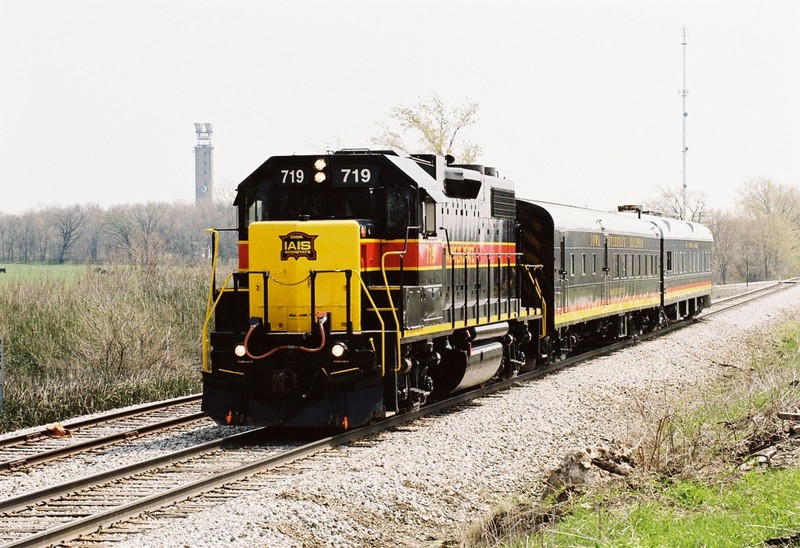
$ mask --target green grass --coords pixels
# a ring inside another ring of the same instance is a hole
[[[800,469],[779,470],[768,469],[749,472],[738,478],[716,484],[697,480],[679,480],[659,491],[656,486],[644,492],[640,500],[625,497],[618,501],[587,497],[573,503],[571,511],[553,528],[535,537],[508,543],[509,547],[526,546],[641,546],[689,547],[702,546],[735,547],[760,545],[767,539],[800,534]]]
[[[17,283],[21,281],[44,280],[48,279],[53,280],[61,279],[62,280],[73,281],[80,277],[88,271],[96,267],[84,265],[66,264],[57,265],[35,264],[14,264],[0,264],[0,267],[6,268],[6,273],[0,274],[0,287],[5,284],[13,283]]]

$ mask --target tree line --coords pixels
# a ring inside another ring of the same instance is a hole
[[[685,219],[702,223],[710,228],[714,237],[714,250],[712,261],[716,284],[784,279],[796,276],[800,268],[800,191],[796,187],[780,183],[769,178],[757,177],[746,180],[741,186],[733,209],[713,209],[708,207],[708,199],[704,193],[687,193]],[[661,213],[668,217],[681,218],[683,211],[683,200],[679,190],[663,190],[659,197],[645,204],[645,208]]]
[[[168,261],[188,264],[209,256],[211,239],[205,228],[234,228],[235,214],[230,204],[217,201],[199,205],[172,204],[153,202],[144,204],[120,205],[105,209],[95,205],[74,205],[67,207],[46,207],[16,215],[0,213],[0,263],[79,264],[123,264],[145,266],[157,266]],[[231,233],[220,248],[221,259],[232,259],[236,252],[235,237]]]
[[[0,214],[0,263],[85,264],[123,264],[155,267],[165,264],[191,264],[209,259],[211,239],[205,228],[230,229],[235,228],[235,212],[229,201],[216,201],[198,205],[156,203],[121,205],[103,209],[96,205],[74,205],[67,207],[47,207],[18,215]],[[787,278],[796,275],[800,267],[800,189],[765,178],[753,178],[742,184],[734,210],[710,209],[704,193],[688,193],[685,218],[708,225],[714,236],[713,268],[716,283],[748,282]],[[645,203],[644,208],[679,219],[683,213],[682,195],[676,190],[663,190],[657,198]],[[222,232],[218,256],[224,261],[236,259],[236,232]]]

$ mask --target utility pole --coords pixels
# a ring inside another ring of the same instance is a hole
[[[681,218],[686,221],[687,207],[687,154],[688,148],[686,142],[686,127],[688,114],[686,106],[686,98],[688,94],[688,90],[686,84],[686,48],[687,44],[686,37],[686,30],[684,26],[682,30],[683,66],[683,84],[682,88],[679,92],[682,97],[682,181],[682,199]]]

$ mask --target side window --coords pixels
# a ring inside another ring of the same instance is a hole
[[[412,202],[411,196],[412,192],[409,188],[389,187],[386,190],[385,223],[387,235],[395,237],[405,237],[406,229],[408,226],[412,226],[411,211],[410,205]]]
[[[570,253],[570,276],[574,276],[575,274],[575,257],[574,253]]]
[[[581,270],[581,274],[585,276],[586,275],[587,267],[586,255],[584,252],[581,257],[581,264],[582,262]]]
[[[424,202],[424,208],[423,210],[425,218],[424,223],[424,231],[427,236],[435,236],[437,231],[436,204],[433,200],[427,199]]]
[[[592,255],[592,274],[596,276],[597,270],[597,256],[594,252]]]
[[[666,271],[671,273],[672,269],[672,251],[667,251],[666,254]]]

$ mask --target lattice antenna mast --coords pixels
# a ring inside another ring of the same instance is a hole
[[[686,138],[686,130],[688,114],[686,104],[686,98],[688,94],[688,90],[686,84],[686,49],[687,43],[685,26],[682,31],[683,65],[683,86],[679,93],[682,97],[682,189],[681,218],[685,220],[687,212],[687,154],[688,150]]]

